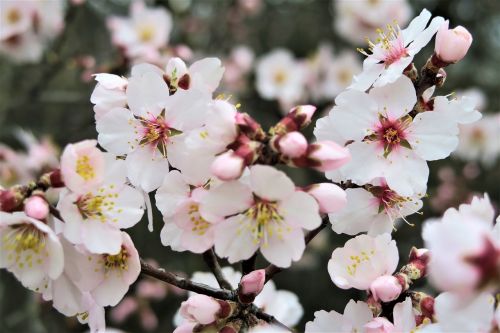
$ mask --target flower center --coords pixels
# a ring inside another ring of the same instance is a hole
[[[91,165],[89,157],[86,155],[85,155],[78,157],[78,158],[76,162],[76,173],[79,175],[86,181],[93,179],[95,176],[95,172],[93,166]]]
[[[111,255],[107,254],[103,255],[103,257],[105,272],[110,272],[108,271],[116,269],[119,270],[128,270],[128,259],[129,255],[125,247],[122,246],[122,247],[119,253],[115,255]]]
[[[356,274],[357,268],[361,263],[365,262],[369,262],[371,258],[375,253],[375,250],[371,249],[373,250],[367,251],[362,251],[357,255],[352,255],[349,258],[351,263],[346,266],[347,273],[351,276],[353,276]]]
[[[5,251],[8,262],[15,262],[18,268],[22,269],[26,267],[32,268],[34,263],[39,265],[43,263],[44,257],[48,256],[48,253],[45,249],[46,245],[45,234],[34,226],[30,224],[24,224],[11,227],[9,231],[2,236],[2,251]]]
[[[278,206],[276,202],[272,202],[258,198],[255,199],[255,204],[244,213],[246,217],[253,222],[248,228],[254,237],[254,242],[257,243],[263,238],[266,245],[268,237],[272,237],[275,233],[279,238],[283,238],[283,224],[284,220],[278,211]]]
[[[391,151],[401,146],[411,149],[410,143],[406,140],[406,130],[412,122],[412,118],[409,116],[396,120],[392,120],[382,115],[379,115],[379,122],[373,130],[373,134],[368,136],[367,139],[370,141],[378,142],[384,150],[384,157],[387,157]]]
[[[414,203],[417,208],[418,204],[415,200],[410,197],[405,197],[400,195],[394,191],[385,184],[381,186],[370,186],[367,190],[376,198],[378,206],[378,214],[385,212],[389,217],[391,221],[393,221],[399,218],[403,219],[408,225],[413,226],[413,224],[409,223],[401,211],[408,203]],[[414,213],[418,213],[418,209],[415,209]],[[418,194],[419,197],[423,196],[423,194]],[[405,214],[408,215],[408,212]]]
[[[20,21],[21,17],[21,15],[19,11],[17,9],[13,8],[7,12],[6,18],[8,23],[10,24],[14,24]]]
[[[154,27],[150,26],[151,25],[147,25],[140,28],[138,33],[140,41],[144,42],[148,42],[152,40],[154,36]]]
[[[277,70],[279,71],[276,71],[273,78],[275,83],[278,85],[280,85],[284,84],[287,78],[287,76],[286,72],[282,70]]]
[[[203,217],[200,216],[199,211],[199,205],[195,203],[194,203],[189,206],[188,214],[191,221],[193,225],[191,230],[201,236],[203,236],[206,232],[209,227],[210,227],[210,223],[206,221]]]
[[[386,67],[404,57],[408,56],[408,54],[402,38],[400,27],[395,22],[395,27],[388,23],[385,31],[379,28],[376,31],[379,37],[373,42],[367,38],[368,49],[372,54],[368,53],[363,49],[358,49],[359,52],[367,56],[374,56],[385,64]]]
[[[173,128],[169,127],[163,115],[156,117],[151,117],[150,119],[140,118],[142,125],[142,137],[140,143],[141,146],[150,145],[159,149],[163,156],[167,157],[167,146],[169,138],[176,135],[181,134],[182,132]]]
[[[107,222],[108,218],[107,213],[112,213],[115,209],[115,203],[114,199],[119,197],[117,193],[103,193],[105,192],[104,188],[100,188],[98,196],[91,193],[88,193],[78,198],[78,199],[75,203],[83,219],[93,219],[98,220],[103,223]],[[117,222],[116,217],[111,221]],[[120,213],[122,209],[118,209],[117,212]],[[114,187],[113,185],[110,186]]]

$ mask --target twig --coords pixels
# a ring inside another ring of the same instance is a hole
[[[186,290],[191,291],[213,297],[218,299],[235,301],[236,297],[235,293],[231,291],[222,289],[214,288],[202,283],[197,283],[185,278],[183,278],[171,272],[166,271],[162,269],[156,268],[152,266],[147,263],[142,259],[140,259],[141,265],[141,273],[144,275],[150,276],[162,281],[180,288]]]
[[[264,312],[260,311],[262,310],[257,310],[255,313],[256,317],[267,322],[268,323],[272,325],[274,325],[284,329],[289,332],[293,332],[293,330],[284,324],[279,321],[273,316]]]
[[[224,275],[221,269],[221,267],[215,254],[213,248],[210,249],[203,253],[203,257],[207,265],[210,269],[214,275],[220,287],[227,290],[231,290],[233,289],[231,285],[227,280]]]
[[[328,216],[325,216],[322,220],[322,221],[321,225],[317,228],[307,233],[304,238],[305,242],[306,245],[320,233],[328,224]],[[284,270],[284,269],[279,267],[272,264],[268,265],[265,269],[266,275],[266,282],[273,278],[274,276]]]

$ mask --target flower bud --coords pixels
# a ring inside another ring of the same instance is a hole
[[[263,269],[253,271],[242,277],[239,285],[238,292],[238,296],[241,302],[248,304],[252,303],[255,298],[262,290],[264,286],[265,282],[265,278],[266,274],[264,269]]]
[[[278,142],[279,150],[282,154],[292,158],[296,158],[303,155],[307,151],[308,144],[306,138],[299,132],[295,131],[286,134],[280,138]]]
[[[24,196],[23,189],[19,186],[12,187],[14,188],[4,190],[0,190],[0,211],[11,212],[21,207]]]
[[[217,315],[220,310],[220,304],[214,299],[208,296],[200,294],[192,296],[181,304],[180,313],[183,317],[189,320],[205,325],[212,323],[218,319]]]
[[[365,331],[367,333],[390,333],[394,331],[394,325],[388,320],[384,317],[376,317],[369,322],[364,325]]]
[[[320,212],[323,213],[332,213],[337,212],[343,208],[347,202],[346,195],[345,191],[338,186],[334,184],[330,183],[320,183],[318,184],[314,184],[306,188],[306,192],[313,196],[319,204]]]
[[[443,62],[450,64],[451,63],[455,63],[461,60],[467,53],[473,40],[473,39],[469,31],[460,25],[453,29],[449,29],[449,23],[447,20],[440,28],[436,34],[435,51],[436,56]]]
[[[310,166],[318,170],[323,172],[332,170],[337,169],[341,167],[350,161],[351,157],[349,150],[347,148],[343,147],[332,141],[321,141],[310,145],[309,148],[308,158],[314,163]]]
[[[243,158],[237,155],[232,151],[228,151],[216,157],[211,166],[211,170],[212,174],[222,180],[227,181],[236,179],[240,177],[243,171],[245,165]]]
[[[24,210],[27,216],[31,217],[38,220],[44,220],[49,214],[49,206],[46,200],[40,196],[36,195],[32,196],[25,200],[24,206]]]
[[[389,302],[395,300],[400,294],[402,290],[402,287],[397,278],[393,276],[389,275],[385,275],[377,278],[370,286],[370,290],[373,296],[376,300],[380,300],[383,302]]]

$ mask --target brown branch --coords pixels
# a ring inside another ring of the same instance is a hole
[[[213,248],[210,249],[203,253],[203,257],[207,265],[210,269],[214,275],[220,287],[227,290],[231,290],[233,289],[231,285],[227,280],[224,275],[221,269],[221,267],[215,254]]]
[[[141,265],[141,273],[144,275],[150,276],[162,281],[180,288],[186,290],[213,297],[218,299],[236,301],[236,296],[234,292],[227,290],[215,288],[209,286],[201,283],[197,283],[185,278],[183,278],[171,272],[168,272],[162,269],[153,267],[147,263],[142,259],[140,259]]]
[[[328,216],[325,216],[322,220],[322,221],[321,225],[317,228],[307,233],[304,238],[305,242],[306,245],[324,229],[328,224],[329,220],[328,221]],[[266,282],[273,278],[274,276],[284,270],[284,269],[279,267],[272,264],[268,265],[265,269],[266,275]]]
[[[274,325],[283,329],[289,332],[294,332],[293,330],[284,324],[279,321],[273,316],[264,312],[259,309],[257,309],[255,313],[256,317],[272,325]]]

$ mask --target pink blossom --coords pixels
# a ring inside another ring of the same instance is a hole
[[[328,183],[319,183],[307,187],[306,192],[314,197],[318,203],[320,208],[320,212],[329,214],[337,212],[341,210],[346,206],[347,202],[347,198],[346,193],[343,189],[338,186],[334,184]]]
[[[349,162],[351,158],[350,152],[348,148],[343,147],[332,141],[319,141],[309,146],[308,158],[315,162],[313,165],[317,170],[325,172],[337,169],[343,166]]]
[[[240,177],[243,172],[245,166],[243,158],[235,154],[233,151],[230,150],[216,157],[211,166],[210,169],[213,175],[222,180],[227,181],[236,179]]]
[[[385,275],[377,278],[372,282],[370,286],[370,290],[375,300],[379,300],[383,302],[389,302],[395,300],[400,294],[402,290],[402,287],[397,278],[391,275]]]
[[[49,206],[46,200],[39,196],[35,195],[27,199],[24,204],[24,210],[27,216],[31,217],[38,220],[44,220],[48,216],[49,212]]]
[[[190,321],[196,322],[204,325],[209,324],[213,322],[217,319],[217,315],[221,307],[219,303],[214,299],[208,296],[200,294],[192,295],[187,301],[182,302],[180,313],[182,316]]]
[[[438,59],[446,63],[455,63],[461,60],[467,53],[472,43],[473,39],[468,30],[461,26],[458,26],[453,29],[449,29],[449,21],[445,21],[438,30],[436,37],[435,52]]]
[[[295,158],[301,156],[306,152],[308,145],[306,138],[299,132],[295,131],[293,132],[289,132],[279,139],[278,143],[279,149],[281,153],[288,157]]]

